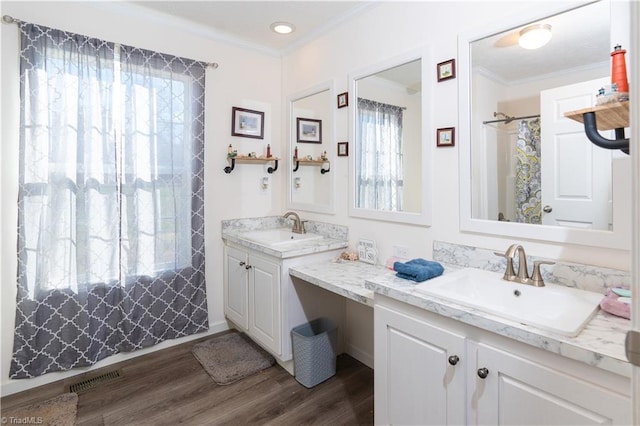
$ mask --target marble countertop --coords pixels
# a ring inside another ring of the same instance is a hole
[[[331,250],[345,248],[348,246],[348,242],[336,239],[325,237],[321,239],[313,240],[302,240],[294,242],[278,247],[272,247],[264,245],[244,239],[237,233],[229,232],[222,235],[223,240],[235,243],[253,250],[259,252],[278,258],[285,259],[309,254],[318,253]]]
[[[374,291],[369,289],[365,288],[365,279],[373,279],[383,274],[393,274],[393,272],[379,265],[373,265],[357,261],[349,261],[337,259],[331,262],[322,262],[291,267],[289,270],[289,275],[299,278],[312,284],[333,292],[360,303],[373,307],[374,303]]]
[[[566,337],[508,320],[471,308],[419,293],[414,290],[415,283],[396,277],[394,272],[381,266],[338,260],[303,265],[290,268],[289,273],[293,276],[369,306],[373,306],[374,295],[378,293],[406,303],[521,342],[627,377],[631,376],[631,365],[627,362],[624,350],[624,340],[631,323],[627,320],[599,311],[577,337]],[[445,272],[460,268],[445,266]]]

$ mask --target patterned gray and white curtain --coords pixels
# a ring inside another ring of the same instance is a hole
[[[403,152],[402,148],[403,112],[403,107],[386,104],[371,100],[358,98],[357,134],[360,142],[356,155],[356,207],[368,209],[395,211],[403,211]]]
[[[522,120],[519,124],[518,133],[518,137],[516,145],[516,176],[515,180],[516,200],[516,221],[522,223],[528,223],[541,224],[541,176],[540,153],[540,119],[534,119],[532,120]]]
[[[21,24],[21,94],[19,210],[18,229],[18,288],[13,360],[10,369],[10,378],[30,378],[50,372],[90,365],[115,353],[143,348],[171,339],[208,330],[208,319],[204,273],[203,157],[204,149],[204,63],[124,46],[32,24]]]

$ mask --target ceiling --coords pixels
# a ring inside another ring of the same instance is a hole
[[[552,74],[601,66],[610,61],[610,53],[613,49],[610,40],[609,2],[598,2],[537,21],[536,23],[550,24],[552,28],[552,37],[548,44],[537,50],[528,50],[521,48],[518,44],[519,31],[531,23],[476,41],[472,45],[472,62],[475,69],[481,68],[486,75],[502,83],[515,84],[547,77]]]
[[[200,1],[179,0],[167,1],[126,1],[127,5],[136,9],[147,17],[189,28],[211,38],[281,56],[301,46],[369,8],[379,5],[383,1],[220,1],[216,0]],[[553,29],[553,36],[549,44],[535,51],[527,51],[517,46],[517,36],[521,27],[473,42],[473,66],[504,84],[515,84],[552,73],[595,66],[609,60],[609,53],[612,49],[609,39],[609,2],[597,2],[571,11],[538,21],[551,24]],[[278,20],[293,23],[297,30],[287,35],[277,34],[270,30],[270,25]]]
[[[190,26],[206,33],[213,38],[256,49],[278,54],[291,50],[318,36],[369,7],[373,6],[375,2],[365,1],[246,1],[242,0],[230,1],[187,1],[176,0],[172,1],[131,1],[127,3],[142,8],[158,17],[163,14],[170,15],[173,20]],[[276,21],[284,21],[293,24],[296,28],[293,33],[285,35],[274,33],[269,26]]]

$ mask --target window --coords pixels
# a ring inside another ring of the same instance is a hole
[[[174,57],[90,39],[88,43],[80,38],[65,39],[55,32],[50,32],[46,55],[34,51],[34,67],[27,70],[23,83],[24,99],[21,197],[22,215],[24,277],[32,291],[69,288],[76,292],[88,284],[123,282],[129,277],[157,276],[167,271],[177,271],[192,264],[192,205],[194,177],[202,174],[202,149],[193,143],[194,137],[202,138],[201,118],[204,68]]]
[[[377,210],[402,211],[403,189],[403,161],[402,138],[403,108],[361,98],[358,101],[357,133],[362,141],[366,141],[356,152],[357,171],[356,182],[356,207]]]

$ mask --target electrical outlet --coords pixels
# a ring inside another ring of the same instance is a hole
[[[393,245],[393,256],[396,257],[404,259],[409,259],[410,255],[410,248],[406,246],[395,245],[394,247]]]

